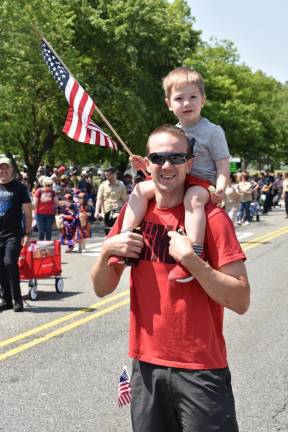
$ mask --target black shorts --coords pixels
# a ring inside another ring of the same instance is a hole
[[[159,366],[133,360],[133,366],[131,382],[132,390],[131,417],[134,432],[208,432],[212,431],[227,432],[239,432],[236,418],[234,400],[231,384],[231,377],[229,368],[208,370],[193,370],[172,368]]]

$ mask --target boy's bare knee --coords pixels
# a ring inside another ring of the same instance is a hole
[[[207,204],[210,198],[210,194],[209,193],[205,188],[199,186],[193,186],[188,189],[185,194],[184,199],[184,206],[192,206],[192,208],[196,208],[203,207]]]

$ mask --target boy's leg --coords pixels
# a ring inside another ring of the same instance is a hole
[[[203,256],[203,248],[206,226],[206,220],[205,205],[209,202],[210,196],[209,192],[205,188],[198,186],[193,186],[188,188],[185,194],[184,200],[185,212],[185,232],[192,242],[195,253],[199,256]],[[170,273],[168,279],[171,280],[184,283],[193,279],[193,276],[181,265],[178,263]]]
[[[141,223],[146,213],[148,205],[149,200],[153,198],[154,194],[154,185],[151,180],[147,180],[138,184],[136,184],[129,198],[128,204],[126,208],[121,231],[124,232],[133,229],[137,228]],[[111,256],[108,261],[109,266],[117,264],[123,264],[125,260],[123,257]]]

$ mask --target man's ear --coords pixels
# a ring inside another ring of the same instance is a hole
[[[171,104],[170,105],[170,100],[167,98],[165,98],[165,102],[170,111],[172,111]]]
[[[187,169],[186,173],[188,174],[191,170],[192,166],[192,158],[187,161],[187,165],[186,169]]]
[[[151,174],[150,169],[150,162],[148,158],[146,156],[144,159],[146,166],[146,172],[149,174]]]

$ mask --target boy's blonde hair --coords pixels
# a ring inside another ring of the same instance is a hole
[[[198,88],[202,96],[205,97],[205,92],[204,81],[200,73],[188,67],[179,67],[169,72],[167,76],[163,78],[162,83],[166,98],[170,99],[172,89],[176,87],[176,89],[188,84],[195,84]]]

